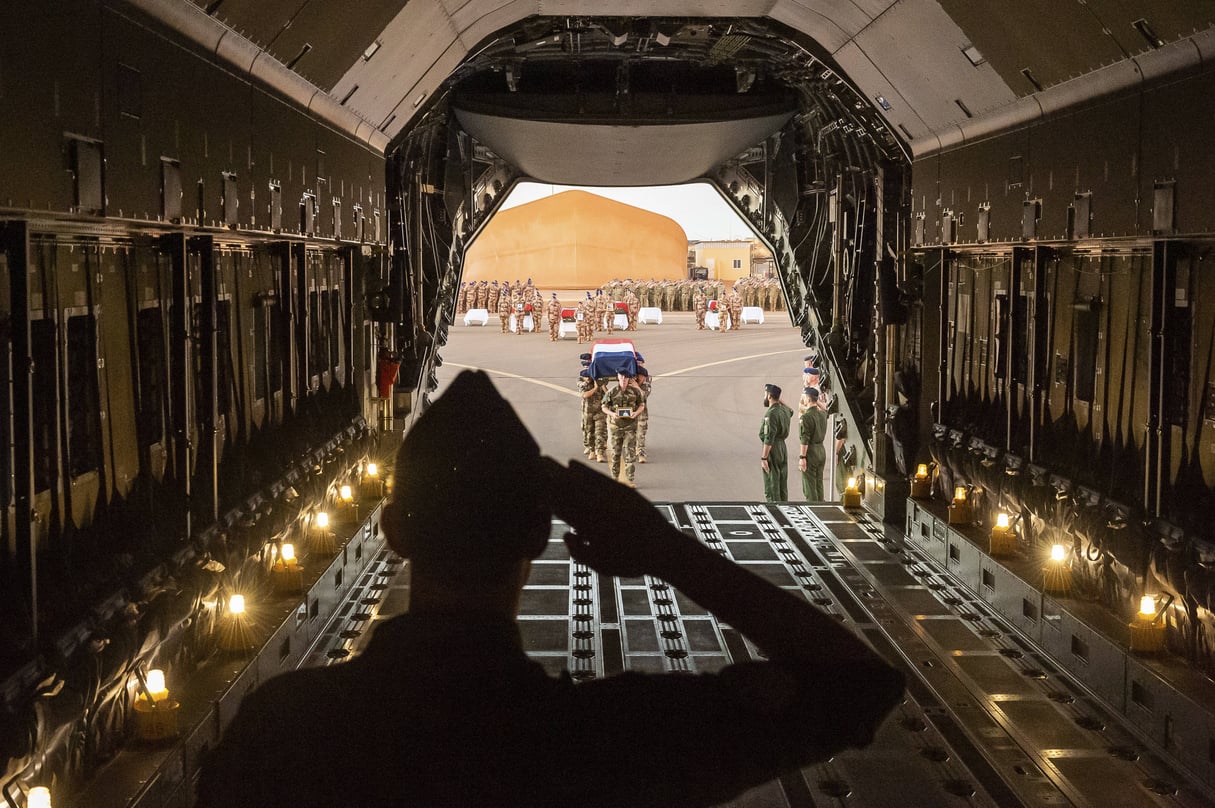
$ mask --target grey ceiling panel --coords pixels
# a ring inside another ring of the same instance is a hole
[[[355,4],[345,0],[310,0],[293,18],[289,27],[279,33],[270,50],[281,62],[288,63],[308,46],[309,50],[296,64],[295,70],[307,79],[327,91],[358,61],[405,4],[404,0],[359,0]]]
[[[892,8],[856,37],[855,42],[890,85],[894,87],[930,129],[936,130],[961,122],[1014,101],[1015,95],[988,64],[973,65],[961,51],[967,43],[965,36],[934,0],[907,0]],[[861,85],[867,96],[872,98],[871,88]]]
[[[748,119],[672,125],[638,126],[588,125],[530,121],[456,110],[460,124],[478,140],[536,180],[558,184],[576,184],[598,186],[636,186],[676,184],[693,180],[779,130],[789,120],[789,113]]]
[[[1073,0],[1024,0],[1017,2],[1002,0],[939,0],[942,7],[993,67],[1020,96],[1036,91],[1021,71],[1027,67],[1042,87],[1048,87],[1124,58],[1123,51],[1087,6]]]
[[[1094,15],[1101,21],[1124,50],[1133,54],[1153,49],[1146,34],[1154,34],[1160,43],[1168,44],[1215,25],[1215,3],[1210,0],[1174,0],[1146,3],[1141,0],[1087,0],[1088,5]],[[1141,20],[1147,29],[1142,31],[1134,25]]]
[[[867,94],[867,100],[875,104],[884,117],[909,141],[929,134],[927,125],[914,108],[859,47],[855,42],[850,42],[834,54],[841,69],[857,86],[863,88]],[[885,99],[890,106],[889,111],[882,108],[878,98]]]
[[[374,140],[398,135],[473,49],[500,31],[534,16],[575,17],[768,18],[800,31],[834,54],[841,68],[872,104],[879,95],[892,107],[880,112],[921,153],[987,134],[1132,85],[1136,70],[1147,78],[1201,65],[1206,40],[1194,31],[1215,31],[1215,0],[1176,0],[1147,4],[1134,0],[689,0],[358,0],[219,0],[213,18],[233,28],[218,39],[221,56],[241,68],[270,75],[270,59],[232,38],[239,33],[283,64],[295,61],[294,71],[329,95],[307,103],[331,117],[357,113],[379,131]],[[192,10],[215,5],[216,0],[129,0],[140,7],[154,2]],[[981,63],[974,65],[961,51],[973,45]],[[1027,69],[1046,92],[1038,92],[1022,70]],[[363,55],[374,42],[381,43],[368,60]],[[188,36],[205,44],[210,32]]]
[[[498,31],[532,15],[540,14],[541,3],[537,0],[471,0],[464,2],[457,0],[448,0],[447,5],[455,30],[459,32],[460,38],[470,48]]]
[[[411,116],[466,55],[466,49],[457,41],[457,32],[446,8],[437,0],[411,0],[395,17],[377,38],[383,45],[368,62],[360,58],[334,86],[333,95],[341,98],[357,84],[359,88],[347,104],[385,131],[391,137],[405,125]]]
[[[215,9],[212,16],[263,48],[272,46],[276,38],[290,23],[299,10],[304,7],[308,0],[222,0]],[[215,0],[192,0],[195,4],[204,9],[214,4]]]
[[[770,17],[810,36],[829,52],[834,52],[872,21],[872,17],[860,9],[850,0],[778,0],[773,6]]]
[[[609,0],[605,2],[588,2],[584,0],[545,0],[538,4],[540,8],[537,13],[549,15],[670,17],[766,17],[773,4],[773,0]],[[492,0],[488,3],[498,4]]]

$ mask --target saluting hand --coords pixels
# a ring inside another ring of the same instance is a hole
[[[692,541],[668,523],[644,496],[577,461],[570,461],[568,470],[546,456],[550,491],[554,513],[574,529],[563,537],[574,559],[604,574],[623,577],[635,577],[644,574],[661,575],[667,561],[677,553],[682,542]]]

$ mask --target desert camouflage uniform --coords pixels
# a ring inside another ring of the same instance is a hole
[[[561,304],[559,300],[555,298],[550,298],[546,308],[546,313],[548,318],[550,339],[552,341],[558,341],[559,329],[561,321]]]
[[[581,395],[581,424],[585,456],[596,459],[601,456],[606,442],[606,420],[601,410],[604,388],[588,375],[579,375],[578,388]]]
[[[513,309],[511,301],[511,296],[503,290],[497,308],[497,313],[500,318],[501,324],[501,333],[508,333],[510,316]]]
[[[623,388],[616,386],[606,393],[603,399],[601,411],[610,421],[609,437],[610,459],[610,474],[615,479],[619,479],[622,469],[628,483],[633,483],[635,475],[635,465],[637,422],[636,417],[624,418],[613,415],[608,416],[605,410],[613,413],[625,407],[636,412],[644,403],[644,396],[637,387],[631,384]]]
[[[650,412],[649,400],[652,389],[652,377],[647,373],[638,375],[637,380],[639,388],[644,396],[645,408],[637,420],[636,461],[646,463],[646,437]]]

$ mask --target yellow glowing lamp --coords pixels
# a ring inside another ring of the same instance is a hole
[[[366,466],[366,475],[370,477],[376,477],[378,473],[378,465],[374,462],[368,462]]]
[[[858,481],[856,477],[848,477],[846,483],[846,487],[842,497],[842,503],[845,508],[861,508],[861,495],[858,486]]]
[[[284,564],[290,567],[296,560],[295,547],[290,543],[283,543],[280,548],[280,557]]]
[[[51,796],[49,788],[42,786],[36,786],[31,788],[28,795],[26,804],[27,808],[52,808]]]
[[[325,529],[329,527],[329,516],[327,512],[321,511],[316,514],[315,523],[318,528]]]
[[[1066,551],[1064,546],[1060,544],[1056,544],[1051,547],[1050,558],[1052,562],[1059,563],[1064,562],[1066,555]]]
[[[1153,595],[1142,595],[1139,610],[1134,620],[1129,624],[1130,636],[1130,651],[1137,653],[1154,654],[1166,651],[1166,627],[1164,621],[1158,621],[1158,598]],[[1171,596],[1166,596],[1163,606],[1167,608],[1172,602]]]
[[[160,669],[153,669],[147,672],[146,681],[148,695],[153,703],[168,700],[169,692],[166,685],[165,673]]]
[[[233,594],[230,599],[228,609],[229,614],[234,615],[242,615],[245,613],[246,609],[245,599],[243,595],[237,594]]]
[[[954,498],[955,502],[965,502],[967,499],[967,489],[963,486],[959,486],[955,488]]]
[[[927,464],[918,464],[915,475],[916,478],[921,480],[927,478],[928,474],[928,469]]]
[[[353,498],[353,492],[351,486],[347,484],[340,486],[340,498],[345,502],[350,502]]]
[[[1009,556],[1015,554],[1017,549],[1016,534],[1011,530],[1009,514],[1002,512],[997,512],[996,523],[991,527],[989,551],[993,556]]]

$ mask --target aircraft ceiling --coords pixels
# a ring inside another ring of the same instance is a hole
[[[366,0],[353,4],[336,0],[173,0],[192,13],[241,36],[325,93],[346,114],[355,114],[377,131],[370,143],[380,148],[400,134],[432,100],[453,90],[452,76],[480,59],[483,68],[500,74],[504,85],[509,64],[518,68],[512,82],[526,90],[530,68],[536,60],[579,59],[587,42],[600,57],[606,41],[618,62],[673,61],[683,64],[732,65],[739,71],[739,91],[753,77],[777,79],[797,64],[832,70],[849,81],[865,114],[914,153],[926,153],[1000,125],[1040,115],[1060,101],[1035,101],[1068,84],[1064,97],[1072,102],[1126,87],[1157,70],[1146,63],[1200,62],[1214,55],[1215,5],[1207,0],[1178,0],[1148,4],[1127,0],[743,0]],[[135,5],[157,14],[153,0],[130,0]],[[1073,80],[1094,75],[1102,78],[1078,86]],[[186,25],[198,40],[199,20]]]

